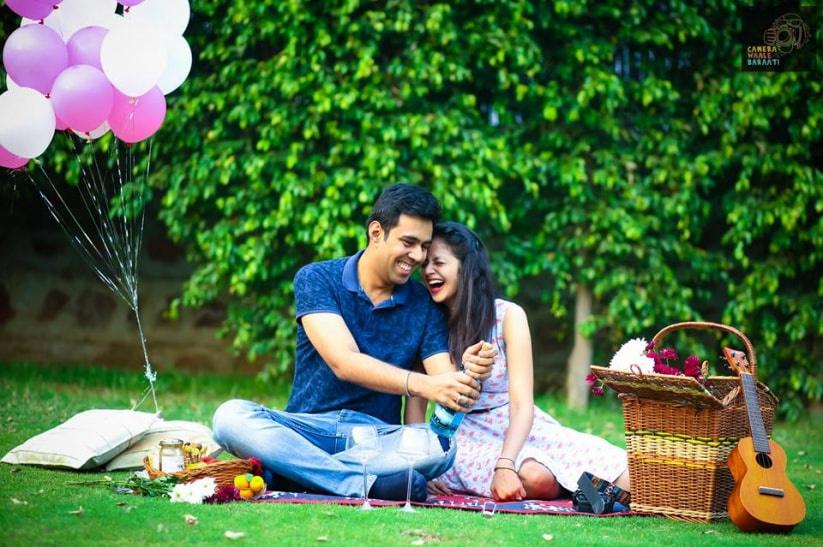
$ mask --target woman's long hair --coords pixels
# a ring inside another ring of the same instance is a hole
[[[449,355],[456,364],[461,364],[463,353],[467,347],[479,341],[487,339],[496,319],[495,308],[496,284],[491,271],[489,259],[485,246],[478,236],[465,225],[454,222],[446,222],[436,225],[432,239],[440,239],[446,243],[460,263],[458,274],[458,284],[453,307],[448,319],[449,337]]]

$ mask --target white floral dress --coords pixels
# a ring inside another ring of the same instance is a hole
[[[483,383],[482,392],[472,412],[466,415],[456,434],[457,453],[454,465],[437,479],[452,489],[486,497],[492,496],[490,489],[496,462],[501,453],[505,432],[509,424],[508,370],[503,332],[503,318],[511,303],[501,299],[496,299],[496,321],[491,338],[497,345],[499,353],[494,365],[491,377]],[[518,470],[524,460],[531,458],[546,466],[555,476],[560,485],[569,491],[575,491],[579,477],[585,470],[612,483],[627,469],[627,459],[625,451],[596,436],[579,432],[561,425],[549,414],[535,406],[533,427],[514,464]]]

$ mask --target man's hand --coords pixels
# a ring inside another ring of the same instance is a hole
[[[496,347],[484,341],[480,341],[466,349],[462,358],[465,373],[475,379],[482,382],[491,375],[491,370],[498,352]]]
[[[514,469],[506,468],[499,468],[494,473],[491,488],[491,492],[494,499],[498,501],[510,501],[514,500],[519,501],[525,498],[527,494],[519,476]]]
[[[458,412],[469,412],[479,396],[480,392],[480,384],[463,372],[448,372],[433,375],[413,374],[409,383],[409,388],[413,395],[423,397]]]

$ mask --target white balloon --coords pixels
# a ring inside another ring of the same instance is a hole
[[[142,22],[165,33],[182,35],[188,24],[190,16],[190,8],[188,0],[145,0],[139,4],[133,6],[124,14],[126,19]]]
[[[168,55],[164,38],[150,27],[126,19],[124,22],[108,32],[101,45],[101,63],[103,71],[111,83],[124,94],[130,97],[138,97],[143,95],[156,85],[166,69]]]
[[[81,132],[70,130],[75,134],[84,139],[89,140],[95,140],[101,137],[110,131],[110,126],[106,120],[100,126],[93,130],[89,132]]]
[[[108,24],[103,27],[109,30],[112,30],[116,28],[120,25],[124,23],[125,20],[123,16],[115,13],[109,19],[107,23]]]
[[[98,26],[110,29],[114,16],[123,19],[115,14],[117,0],[63,0],[55,10],[42,21],[48,26],[58,32],[63,38],[67,42],[76,31],[87,26]],[[35,24],[40,21],[23,18],[21,25]]]
[[[190,71],[192,63],[192,53],[187,41],[183,36],[177,35],[167,36],[168,62],[165,70],[158,82],[158,86],[165,96],[179,87],[186,79]]]
[[[44,152],[49,145],[54,135],[56,124],[56,118],[50,102],[42,93],[30,88],[22,87],[6,91],[0,95],[0,145],[13,154],[25,158],[35,158]]]

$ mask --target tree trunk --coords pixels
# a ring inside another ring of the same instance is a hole
[[[579,409],[583,409],[587,406],[589,394],[589,388],[585,381],[585,376],[589,373],[593,352],[592,341],[584,337],[580,332],[581,324],[591,316],[592,296],[590,289],[582,285],[576,285],[575,321],[575,342],[567,364],[566,391],[568,407]]]

